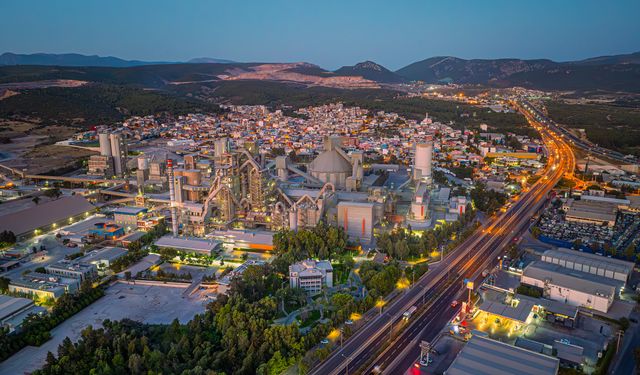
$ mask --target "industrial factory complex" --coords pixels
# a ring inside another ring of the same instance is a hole
[[[562,365],[593,370],[619,324],[629,317],[637,283],[632,262],[621,260],[622,249],[636,250],[640,228],[639,201],[636,196],[613,195],[595,189],[560,191],[552,186],[574,177],[569,152],[553,143],[551,135],[540,132],[540,137],[490,130],[488,124],[462,129],[435,121],[427,115],[420,121],[381,111],[375,112],[338,103],[294,110],[295,115],[261,106],[226,106],[222,114],[132,117],[117,127],[96,126],[60,144],[90,152],[73,171],[38,175],[0,164],[3,182],[0,210],[0,288],[0,324],[11,332],[19,332],[27,315],[55,313],[53,306],[74,298],[99,305],[93,315],[108,311],[142,320],[168,306],[188,313],[184,322],[218,302],[232,300],[236,291],[266,295],[274,309],[267,325],[296,326],[302,335],[317,335],[313,350],[323,353],[351,336],[346,345],[360,370],[377,365],[358,352],[360,345],[380,354],[376,361],[388,368],[429,368],[432,354],[448,361],[439,374],[555,374]],[[479,98],[501,111],[516,111],[513,101]],[[403,354],[381,348],[373,348],[388,337]],[[320,369],[344,360],[332,354],[326,362],[314,362]],[[170,323],[175,316],[165,316],[152,324]],[[431,342],[416,340],[428,330]]]

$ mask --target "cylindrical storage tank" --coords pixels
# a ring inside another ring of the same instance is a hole
[[[189,169],[191,170],[187,170],[183,171],[182,176],[186,177],[186,184],[191,185],[197,186],[201,185],[201,171],[196,169]]]
[[[420,143],[416,144],[415,154],[414,161],[414,178],[423,180],[429,182],[431,181],[432,158],[433,150],[433,142],[428,142],[426,143]]]
[[[145,157],[142,156],[137,159],[138,169],[141,170],[145,170],[149,169],[149,160]]]
[[[99,139],[100,154],[103,156],[112,156],[110,137],[108,133],[99,133],[98,137]]]

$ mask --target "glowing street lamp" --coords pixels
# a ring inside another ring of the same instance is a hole
[[[379,308],[379,313],[380,315],[382,314],[382,310],[383,306],[387,303],[382,299],[378,299],[376,302],[375,306]]]

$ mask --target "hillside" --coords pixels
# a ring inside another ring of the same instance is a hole
[[[336,75],[345,76],[360,76],[366,79],[381,83],[401,83],[405,81],[405,79],[399,75],[372,61],[365,61],[352,66],[344,66],[334,72]]]
[[[584,65],[599,65],[622,64],[640,64],[640,52],[636,52],[634,53],[619,55],[601,56],[578,61],[575,62],[575,64]]]
[[[500,87],[520,86],[546,90],[576,90],[591,91],[598,90],[640,93],[640,52],[635,54],[601,57],[574,62],[566,62],[560,63],[549,60],[494,59],[484,60],[480,59],[468,60],[452,57],[435,57],[416,62],[398,70],[397,74],[409,80],[418,80],[431,83],[479,84]]]
[[[434,57],[416,62],[398,70],[396,73],[411,80],[421,80],[427,82],[465,83],[474,84],[485,84],[497,80],[502,80],[516,73],[546,69],[544,68],[554,67],[556,63],[549,60],[530,60],[508,59],[483,60],[479,59],[471,60],[466,60],[454,57],[446,56],[442,57]]]
[[[217,105],[165,92],[156,92],[137,88],[100,84],[91,84],[86,86],[70,88],[66,87],[53,87],[29,90],[25,90],[16,95],[3,99],[0,106],[0,118],[9,119],[22,119],[26,118],[37,119],[49,125],[58,124],[62,125],[89,126],[114,123],[133,115],[141,116],[166,112],[176,115],[198,112],[216,112],[221,111]]]

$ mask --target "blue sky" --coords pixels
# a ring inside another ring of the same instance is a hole
[[[465,58],[495,58],[499,57],[548,58],[561,61],[603,55],[640,51],[640,0],[597,1],[585,0],[534,1],[514,0],[451,0],[433,1],[391,0],[387,1],[333,0],[312,1],[290,0],[167,1],[163,0],[63,0],[0,0],[0,52],[30,53],[41,52],[58,53],[73,52],[142,60],[183,61],[195,57],[213,57],[244,61],[307,61],[331,69],[371,59],[395,70],[412,62],[433,56],[450,55]]]

